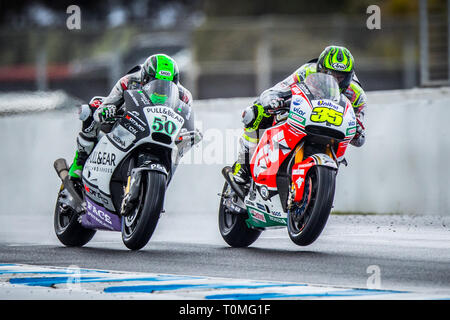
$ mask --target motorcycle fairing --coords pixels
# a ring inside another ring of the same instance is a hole
[[[85,228],[106,230],[109,231],[121,231],[121,217],[108,211],[108,210],[98,205],[93,201],[86,197],[86,213],[81,216],[81,223]]]
[[[270,190],[277,191],[276,179],[276,175],[280,166],[297,144],[305,135],[305,134],[299,131],[290,130],[290,123],[284,122],[265,131],[252,157],[250,164],[250,169],[254,182],[259,186],[264,185]]]
[[[120,150],[110,140],[116,129],[113,129],[113,131],[102,137],[88,158],[84,167],[82,175],[86,198],[90,198],[96,202],[102,204],[107,209],[111,211],[115,211],[112,201],[110,191],[110,181],[115,169],[128,153]]]
[[[284,211],[281,204],[280,199],[277,195],[265,200],[262,196],[260,192],[250,192],[246,197],[244,202],[247,210],[248,218],[246,222],[248,226],[265,228],[268,227],[287,226],[287,215]]]
[[[335,161],[330,157],[325,154],[319,153],[308,157],[299,163],[295,163],[292,169],[292,180],[294,188],[294,202],[300,202],[303,196],[306,176],[309,170],[314,166],[327,166],[333,168],[337,170],[338,168]]]
[[[83,170],[82,177],[86,197],[103,206],[112,213],[116,211],[111,198],[110,182],[115,170],[131,151],[144,144],[149,143],[167,148],[172,150],[172,158],[179,160],[176,138],[182,128],[191,127],[194,119],[190,115],[190,110],[180,109],[181,115],[167,106],[157,105],[139,106],[139,100],[143,103],[149,102],[144,92],[136,90],[125,91],[126,115],[116,123],[111,132],[101,137],[99,141],[87,160]],[[168,168],[172,174],[177,164],[172,161],[172,168]],[[159,136],[154,136],[158,129],[162,129]],[[164,127],[171,121],[170,127]],[[188,114],[190,119],[184,121]]]
[[[289,114],[286,121],[265,130],[251,159],[250,170],[256,188],[251,189],[245,200],[248,215],[247,224],[256,227],[265,227],[286,225],[287,213],[283,209],[277,187],[277,173],[283,163],[307,135],[307,125],[319,127],[333,128],[342,132],[342,141],[336,139],[337,149],[337,158],[342,157],[346,150],[348,143],[353,137],[356,130],[356,120],[353,110],[349,101],[341,95],[341,100],[337,101],[323,100],[315,100],[308,88],[302,84],[291,85],[292,96]],[[302,198],[304,190],[304,182],[309,169],[315,165],[325,165],[337,169],[337,164],[329,155],[318,153],[301,160],[301,162],[294,164],[290,173],[294,189],[294,201],[299,202]],[[333,109],[342,118],[342,122],[333,124]],[[317,121],[311,116],[317,114],[315,107],[324,112],[324,118],[318,117]],[[266,193],[273,194],[272,196],[264,197]]]

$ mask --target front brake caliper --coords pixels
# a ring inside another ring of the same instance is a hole
[[[127,185],[125,189],[123,200],[122,199],[120,214],[124,216],[128,215],[135,206],[137,200],[139,195],[140,187],[141,176],[142,170],[133,169],[128,177],[127,181]]]

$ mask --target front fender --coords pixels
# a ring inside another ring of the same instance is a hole
[[[164,165],[155,161],[149,160],[144,162],[141,166],[132,169],[129,178],[128,176],[127,186],[125,192],[124,197],[128,196],[133,200],[138,197],[139,191],[142,172],[149,171],[156,171],[162,173],[168,178],[168,172]]]
[[[339,168],[336,163],[331,157],[326,154],[319,153],[310,156],[302,161],[293,165],[292,172],[292,177],[294,197],[293,200],[295,202],[300,202],[302,199],[304,191],[304,184],[306,176],[309,170],[314,166],[325,166],[330,167],[336,170]]]
[[[168,172],[165,166],[162,164],[158,162],[150,160],[145,162],[138,168],[133,169],[133,170],[140,171],[156,171],[160,172],[164,174],[168,177]]]

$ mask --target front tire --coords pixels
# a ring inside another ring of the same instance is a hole
[[[231,187],[225,182],[220,202],[219,213],[219,229],[222,236],[226,243],[232,247],[247,247],[257,240],[260,235],[262,231],[261,230],[253,229],[249,229],[245,221],[248,217],[246,213],[245,215],[229,212],[229,209],[223,204],[224,200],[224,194],[229,194],[231,191]],[[234,200],[238,200],[236,195]]]
[[[302,204],[306,205],[306,208],[300,217],[296,217],[293,211],[289,212],[287,226],[290,239],[296,244],[300,246],[306,246],[314,242],[323,231],[332,208],[334,198],[336,178],[336,170],[325,166],[314,166],[309,170],[304,183],[309,185],[307,189],[305,186],[305,192]]]
[[[58,199],[56,203],[54,214],[54,228],[56,235],[60,242],[66,246],[71,247],[81,247],[88,243],[92,239],[96,232],[96,230],[84,228],[78,220],[78,216],[70,207],[65,207],[60,201],[63,196],[60,192],[64,189],[62,185],[61,190],[58,194]]]
[[[138,250],[144,247],[148,242],[153,234],[159,219],[163,206],[166,188],[166,177],[163,173],[155,171],[145,171],[142,175],[141,185],[139,199],[135,209],[129,214],[122,219],[122,240],[126,247],[132,250]]]

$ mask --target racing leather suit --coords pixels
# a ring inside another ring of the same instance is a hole
[[[79,118],[82,122],[82,127],[77,138],[77,151],[70,172],[71,176],[74,176],[73,173],[77,176],[81,177],[81,171],[88,157],[94,148],[98,141],[98,134],[102,124],[94,120],[94,114],[97,108],[102,108],[111,105],[115,106],[118,111],[124,102],[124,97],[123,95],[125,90],[140,89],[145,85],[142,80],[141,64],[130,70],[126,75],[119,79],[107,97],[94,97],[87,106],[82,107],[79,112]],[[190,92],[179,83],[177,85],[179,89],[179,97],[182,102],[189,106],[192,104],[192,96]]]
[[[237,161],[234,170],[236,176],[241,167],[246,171],[248,171],[249,160],[264,130],[272,126],[275,116],[265,113],[264,106],[268,106],[273,99],[281,99],[286,100],[292,97],[291,88],[292,85],[304,81],[308,75],[317,72],[315,61],[303,65],[288,77],[271,88],[264,91],[254,103],[252,106],[248,107],[243,111],[242,118],[244,125],[244,133],[240,139],[240,149]],[[364,114],[366,106],[366,96],[355,74],[349,86],[342,93],[348,98],[352,105],[357,119],[357,132],[354,138],[349,143],[359,148],[365,141]]]

